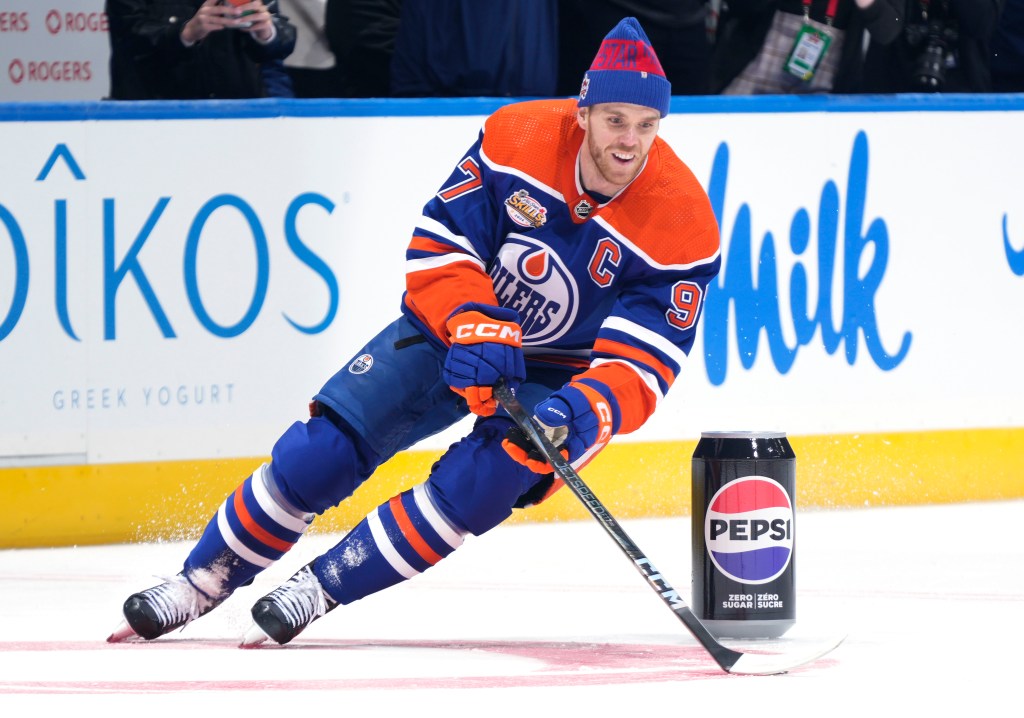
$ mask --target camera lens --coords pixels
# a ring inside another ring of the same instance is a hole
[[[945,67],[945,54],[943,49],[940,45],[932,43],[928,45],[918,57],[914,73],[916,83],[926,90],[937,90],[941,88],[945,79],[944,73]]]

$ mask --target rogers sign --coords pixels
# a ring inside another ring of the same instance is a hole
[[[49,61],[26,61],[16,58],[9,64],[8,75],[13,85],[17,85],[23,82],[90,82],[92,78],[92,70],[90,61],[55,60]]]
[[[0,14],[0,101],[44,101],[101,100],[109,93],[109,26],[103,0],[48,0],[45,4],[35,0],[6,0],[4,10]]]
[[[103,12],[62,12],[52,8],[46,15],[45,24],[47,31],[52,35],[56,35],[62,32],[74,32],[78,33],[87,32],[97,32],[108,33],[107,15]]]

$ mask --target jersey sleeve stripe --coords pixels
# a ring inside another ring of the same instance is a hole
[[[435,218],[423,215],[420,219],[416,229],[420,230],[441,240],[446,241],[460,248],[468,254],[479,257],[479,254],[467,237],[455,233],[442,223]],[[419,234],[417,231],[413,234]]]
[[[595,359],[590,368],[575,380],[580,381],[588,379],[601,382],[606,386],[615,398],[619,415],[619,427],[616,433],[628,433],[637,429],[649,418],[664,397],[657,376],[640,368],[633,364],[617,360]]]
[[[664,393],[661,389],[660,384],[656,375],[641,368],[634,364],[619,360],[605,359],[598,358],[593,361],[591,365],[593,367],[612,365],[616,365],[629,370],[635,374],[647,388],[650,392],[654,400],[655,405],[659,404],[664,397]]]
[[[716,250],[710,255],[691,262],[682,264],[663,264],[658,262],[638,246],[617,230],[606,220],[600,216],[595,216],[591,220],[601,225],[619,241],[631,250],[639,258],[651,267],[660,270],[686,271],[712,264],[719,259],[720,250],[716,241]]]
[[[602,327],[622,332],[666,355],[668,359],[681,367],[685,363],[686,353],[681,349],[663,336],[641,325],[621,317],[611,316],[604,321]]]
[[[481,271],[485,271],[485,265],[480,259],[459,253],[445,255],[425,257],[418,259],[408,259],[406,262],[406,272],[411,273],[434,269],[462,262],[470,263],[478,267]]]
[[[674,370],[660,361],[650,353],[623,343],[599,338],[594,344],[594,354],[602,358],[612,360],[619,358],[627,360],[631,363],[639,365],[643,369],[652,371],[660,377],[662,391],[667,391],[674,381],[676,374]]]
[[[409,255],[415,255],[416,258],[430,255],[446,254],[455,251],[461,254],[462,250],[453,244],[420,235],[414,235],[409,244],[406,254],[407,258],[413,258]]]

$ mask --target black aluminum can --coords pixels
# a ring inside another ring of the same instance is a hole
[[[784,432],[731,432],[703,432],[692,457],[692,611],[716,638],[779,638],[795,624],[795,455]]]

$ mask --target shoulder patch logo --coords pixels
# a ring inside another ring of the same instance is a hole
[[[374,360],[371,354],[362,354],[352,361],[348,368],[350,373],[357,374],[363,374],[369,371],[373,364]]]
[[[517,190],[505,202],[507,214],[517,224],[524,227],[540,228],[546,221],[547,209],[535,199],[531,197],[526,190]]]

